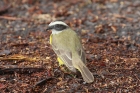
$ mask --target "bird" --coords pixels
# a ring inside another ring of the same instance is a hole
[[[47,29],[45,30],[51,30],[52,32],[50,36],[50,45],[51,45],[53,50],[56,54],[57,56],[57,60],[59,63],[59,65],[64,65],[71,71],[76,73],[77,70],[79,70],[82,76],[84,81],[88,83],[90,83],[94,81],[94,77],[93,75],[85,64],[86,64],[86,61],[85,52],[82,45],[80,38],[75,31],[70,28],[65,22],[61,21],[54,21],[49,24]]]

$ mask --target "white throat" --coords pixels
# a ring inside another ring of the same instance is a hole
[[[52,34],[58,34],[62,32],[63,31],[57,31],[53,29],[52,30]]]

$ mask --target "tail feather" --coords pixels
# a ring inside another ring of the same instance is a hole
[[[80,58],[76,58],[75,61],[73,58],[73,66],[80,71],[81,74],[85,82],[90,83],[94,81],[94,78],[92,74],[86,66],[82,61]]]
[[[82,64],[77,65],[77,69],[80,71],[83,78],[85,82],[90,83],[94,81],[94,78],[92,74],[89,70],[84,63],[80,63]]]

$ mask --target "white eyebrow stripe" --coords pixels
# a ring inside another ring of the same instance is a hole
[[[57,24],[61,24],[67,26],[69,26],[67,24],[61,21],[53,21],[55,22],[51,22],[49,25],[49,26],[53,26]]]

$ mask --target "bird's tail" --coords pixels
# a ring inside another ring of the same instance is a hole
[[[82,61],[79,56],[79,55],[75,56],[74,56],[72,60],[73,60],[73,66],[80,71],[83,78],[85,82],[90,83],[94,81],[94,78],[92,74],[86,66]]]

